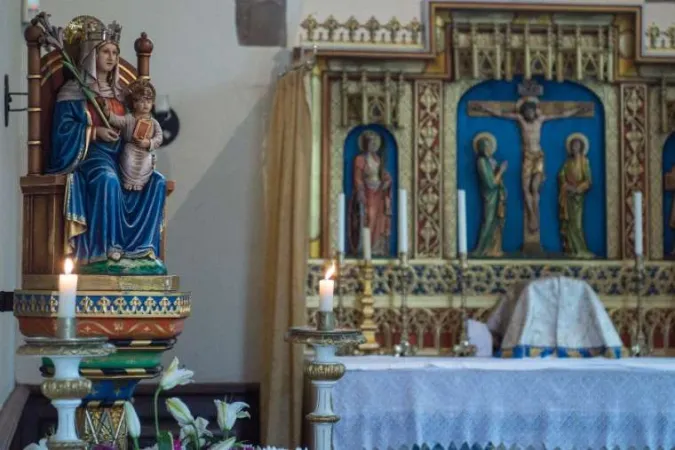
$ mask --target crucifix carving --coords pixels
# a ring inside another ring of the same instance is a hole
[[[521,98],[516,102],[470,101],[468,105],[468,115],[474,117],[490,115],[496,117],[516,121],[520,129],[522,152],[522,187],[525,204],[525,220],[523,253],[533,255],[543,253],[540,240],[540,188],[545,179],[544,173],[544,153],[541,147],[541,130],[543,123],[549,120],[561,119],[574,116],[581,117],[594,117],[594,104],[590,102],[564,102],[556,101],[542,102],[538,99],[543,93],[543,88],[533,80],[529,80],[519,86],[518,91]]]

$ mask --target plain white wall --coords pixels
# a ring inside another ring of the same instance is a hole
[[[262,148],[274,81],[289,59],[289,51],[281,48],[239,47],[236,35],[234,1],[212,0],[189,1],[183,0],[118,0],[114,1],[84,0],[41,0],[41,9],[51,14],[51,23],[62,26],[78,15],[93,15],[107,23],[117,20],[122,26],[121,55],[134,64],[136,60],[133,43],[143,30],[155,43],[150,69],[152,80],[159,94],[166,94],[181,123],[180,134],[172,144],[159,150],[158,169],[178,184],[168,203],[168,236],[167,263],[170,273],[180,275],[182,288],[192,292],[192,314],[175,348],[164,359],[176,355],[195,372],[198,382],[259,381],[259,355],[260,299],[261,257],[263,233]],[[18,361],[17,376],[20,381],[39,382],[38,363],[22,359]],[[297,26],[300,21],[300,2],[288,0],[289,21]]]
[[[12,291],[17,287],[19,267],[17,263],[19,247],[20,198],[19,177],[21,175],[19,137],[21,124],[25,117],[25,113],[16,112],[10,114],[10,127],[4,128],[4,101],[0,113],[0,212],[3,216],[0,220],[0,291]],[[0,78],[9,75],[10,91],[24,91],[25,79],[21,71],[21,45],[23,38],[20,20],[20,3],[12,0],[0,0]],[[0,405],[4,402],[15,385],[15,320],[12,312],[0,313]],[[26,106],[26,97],[16,96],[12,104],[12,108],[20,108]],[[1,101],[5,92],[0,92]]]

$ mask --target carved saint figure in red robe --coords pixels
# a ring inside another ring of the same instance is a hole
[[[362,229],[366,227],[370,229],[372,256],[389,256],[391,234],[392,196],[392,179],[386,168],[384,140],[380,134],[372,130],[366,130],[359,136],[358,141],[360,152],[354,159],[353,178],[353,191],[349,203],[349,241],[350,251],[352,255],[360,254],[362,247]]]

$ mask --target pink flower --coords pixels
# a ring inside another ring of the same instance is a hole
[[[181,443],[180,439],[174,439],[173,442],[173,450],[182,450]]]

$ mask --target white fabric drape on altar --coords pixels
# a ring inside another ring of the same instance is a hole
[[[675,448],[675,360],[669,358],[619,359],[594,358],[580,359],[536,358],[531,359],[467,358],[434,358],[351,357],[340,359],[347,367],[347,373],[334,389],[334,407],[341,420],[335,426],[335,450],[412,450],[414,445],[426,444],[433,450],[458,449],[464,444],[482,449],[491,446],[573,449],[628,448]]]

